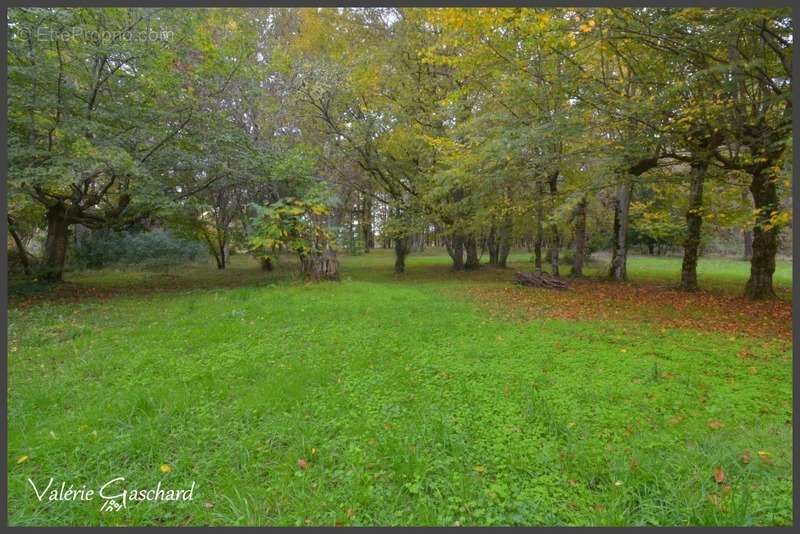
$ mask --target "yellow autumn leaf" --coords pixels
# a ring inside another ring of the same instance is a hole
[[[23,455],[18,458],[17,463],[18,464],[24,463],[24,462],[28,461],[29,457],[28,455]]]
[[[172,467],[168,464],[162,464],[160,467],[160,471],[163,473],[168,473],[172,472]]]

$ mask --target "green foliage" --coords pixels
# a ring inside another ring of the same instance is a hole
[[[147,264],[176,264],[208,258],[203,245],[196,241],[188,241],[174,237],[169,231],[157,230],[145,232],[136,232],[126,231],[118,232],[103,230],[93,232],[80,239],[74,249],[72,260],[73,266],[79,268],[97,269],[102,267]]]
[[[267,206],[252,206],[256,213],[252,223],[254,230],[249,242],[253,253],[265,259],[274,257],[276,251],[283,250],[291,251],[302,258],[309,255],[322,253],[330,247],[333,241],[333,236],[322,224],[322,218],[329,213],[329,208],[323,204],[310,202],[300,199],[288,197]]]

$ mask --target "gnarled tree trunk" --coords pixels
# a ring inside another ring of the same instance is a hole
[[[464,265],[464,269],[471,270],[478,269],[480,265],[479,257],[477,249],[477,242],[474,235],[469,235],[464,242],[464,246],[466,253],[466,259]]]
[[[328,250],[321,253],[317,253],[301,256],[301,268],[304,276],[314,281],[325,280],[338,280],[338,262],[336,254],[333,250]]]
[[[462,270],[464,267],[464,236],[461,234],[455,234],[447,239],[447,250],[452,260],[454,270]]]
[[[31,275],[31,269],[28,254],[25,248],[22,240],[16,230],[15,224],[12,218],[8,215],[7,219],[8,223],[8,228],[17,249],[24,273],[27,275]]]

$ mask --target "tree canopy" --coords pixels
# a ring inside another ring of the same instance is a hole
[[[9,10],[9,222],[22,257],[27,258],[18,233],[45,232],[41,275],[59,281],[63,272],[71,227],[123,228],[154,219],[206,243],[221,269],[232,249],[281,247],[295,248],[325,226],[326,241],[360,252],[374,247],[376,236],[396,251],[395,271],[404,272],[406,256],[426,241],[446,246],[455,269],[477,269],[486,250],[492,265],[503,267],[512,246],[529,245],[536,269],[563,276],[567,258],[576,277],[590,249],[610,250],[610,278],[625,280],[627,253],[633,243],[683,248],[682,288],[697,290],[696,262],[709,236],[734,232],[750,247],[751,275],[745,291],[750,298],[769,298],[780,238],[791,221],[791,113],[792,23],[790,9],[679,8],[323,8],[284,9],[16,8]]]

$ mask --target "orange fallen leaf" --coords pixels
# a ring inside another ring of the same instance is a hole
[[[725,478],[725,474],[723,469],[721,466],[717,466],[714,470],[713,474],[714,478],[714,479],[718,484],[722,484],[724,482]]]
[[[302,458],[301,458],[297,460],[297,464],[301,469],[306,470],[309,468],[309,464],[306,459]]]
[[[709,428],[716,430],[720,429],[724,426],[723,423],[717,420],[713,420],[708,423]]]

